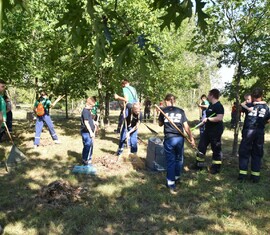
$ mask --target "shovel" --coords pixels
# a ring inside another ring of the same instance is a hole
[[[5,122],[4,121],[4,125],[5,127],[11,142],[12,142],[12,147],[9,155],[6,162],[5,161],[5,166],[8,173],[8,165],[9,165],[23,161],[23,160],[27,158],[26,157],[15,145],[10,133],[7,126]]]

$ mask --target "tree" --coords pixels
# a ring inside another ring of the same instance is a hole
[[[269,17],[269,1],[263,0],[255,0],[241,1],[227,0],[225,1],[216,1],[216,3],[209,6],[207,11],[212,17],[208,20],[209,29],[206,36],[202,38],[199,34],[194,38],[192,46],[196,47],[197,52],[204,53],[209,53],[216,52],[220,53],[219,62],[228,66],[236,65],[236,71],[234,77],[233,84],[231,92],[234,93],[238,110],[237,113],[239,116],[239,106],[241,86],[241,80],[245,81],[255,76],[265,81],[267,74],[269,74],[269,67],[265,68],[265,65],[269,65],[269,57],[266,56],[269,51],[269,28],[270,24]],[[237,122],[234,133],[234,139],[232,155],[236,157],[237,150],[239,127]],[[267,70],[264,73],[258,72],[265,69]]]

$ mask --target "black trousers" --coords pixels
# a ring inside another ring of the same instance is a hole
[[[261,160],[263,156],[264,134],[264,129],[243,129],[242,134],[242,140],[239,147],[239,166],[240,174],[247,174],[248,168],[249,160],[251,157],[251,175],[256,176],[260,176]]]
[[[198,149],[201,154],[205,155],[207,148],[207,147],[210,143],[213,154],[212,155],[212,165],[221,165],[222,154],[221,141],[221,137],[223,133],[224,128],[223,127],[218,129],[217,128],[211,129],[206,128],[204,132],[203,132],[199,142]]]

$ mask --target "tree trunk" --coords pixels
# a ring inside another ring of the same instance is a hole
[[[99,106],[100,110],[100,132],[101,138],[104,138],[105,136],[105,127],[104,122],[105,112],[104,105],[105,101],[102,91],[103,85],[102,87],[101,76],[99,73],[98,91]]]
[[[65,107],[66,119],[70,118],[68,116],[68,99],[66,91],[65,93]]]
[[[104,123],[109,125],[110,124],[109,121],[109,114],[110,104],[109,106],[110,98],[110,94],[107,90],[106,92],[105,99],[105,110]]]
[[[0,0],[0,34],[2,32],[3,24],[3,0]]]
[[[239,62],[237,67],[236,82],[235,96],[236,98],[236,124],[234,130],[233,148],[232,149],[232,157],[237,157],[238,147],[238,137],[240,128],[239,126],[240,108],[240,97],[239,95],[240,83],[243,71],[242,73],[242,71],[241,62]]]

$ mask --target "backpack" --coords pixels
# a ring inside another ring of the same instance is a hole
[[[45,113],[45,109],[43,104],[41,103],[43,102],[39,102],[36,108],[36,115],[40,117],[44,115]]]

